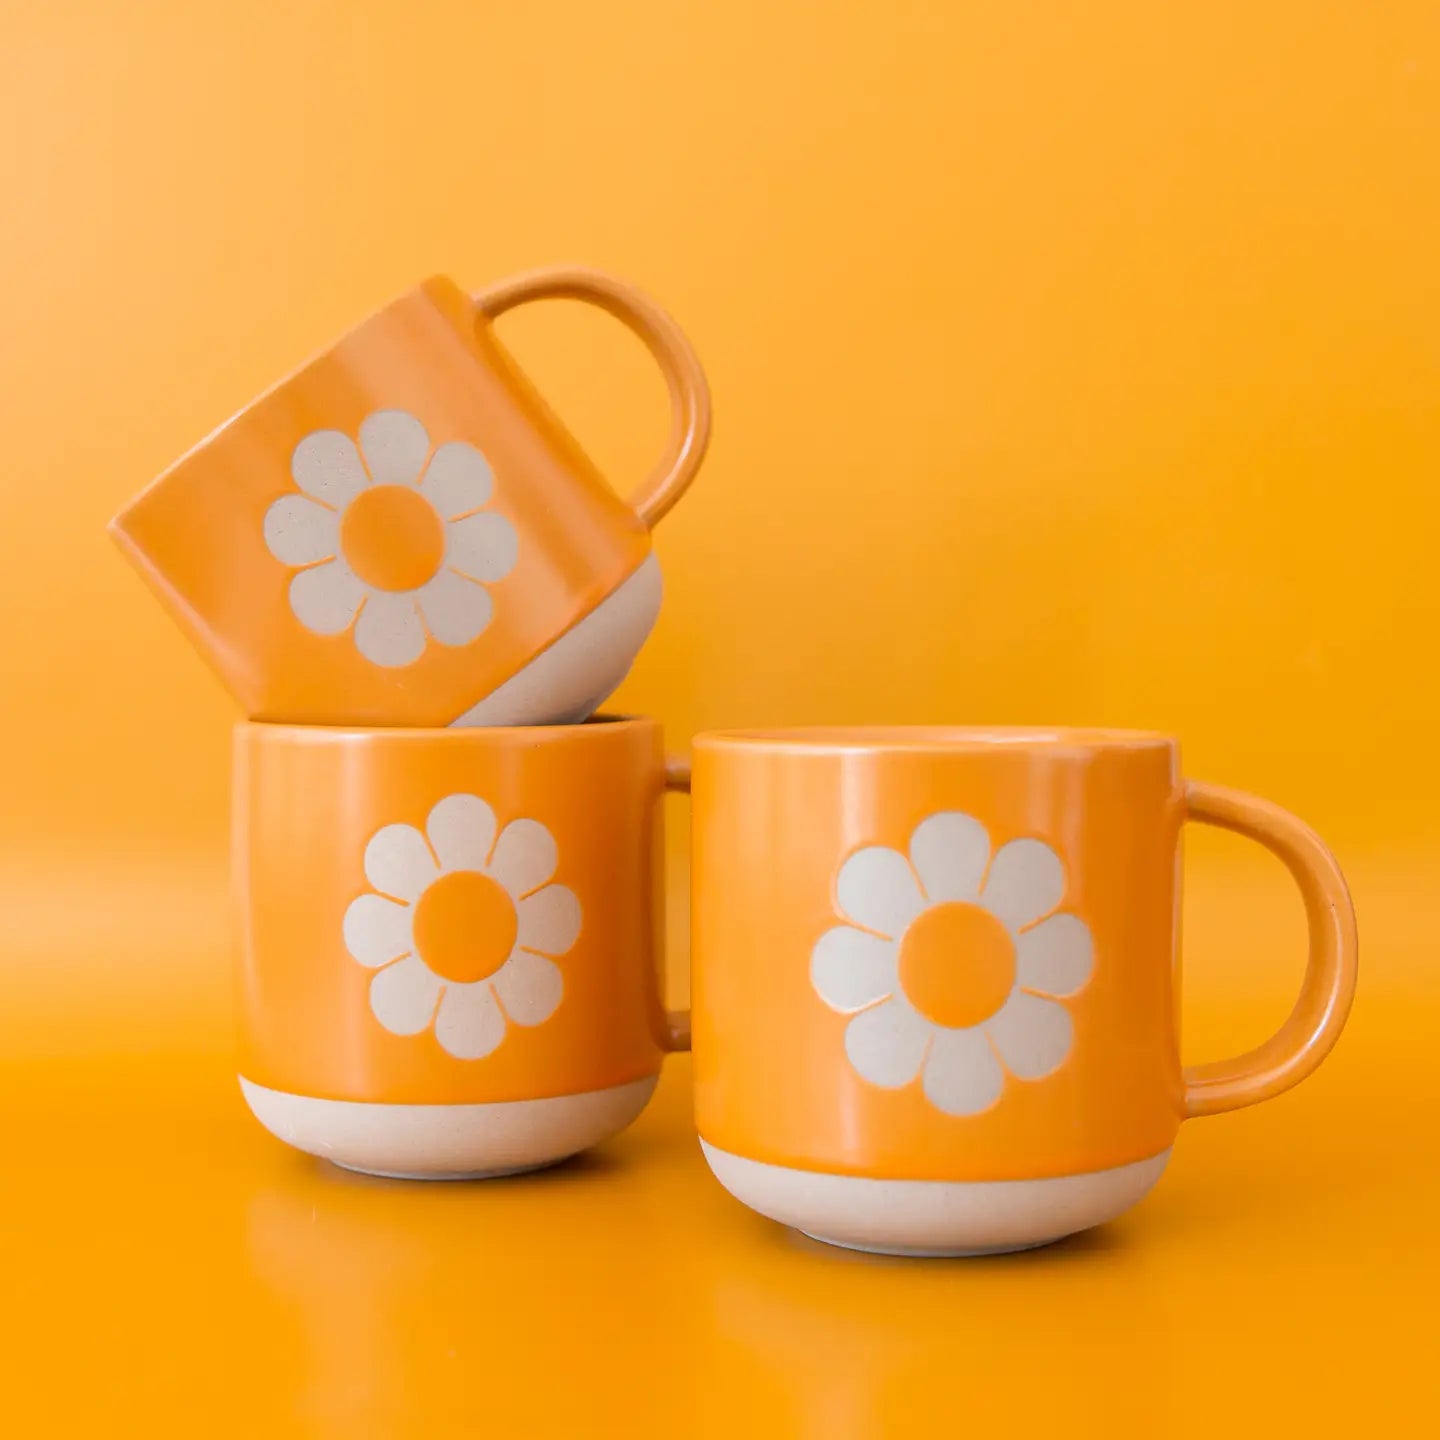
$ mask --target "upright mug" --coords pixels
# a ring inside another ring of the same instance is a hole
[[[698,737],[693,760],[693,1021],[696,1118],[704,1152],[720,1183],[753,1209],[829,1243],[882,1252],[929,1255],[980,1253],[1039,1245],[1112,1218],[1142,1198],[1163,1172],[1181,1122],[1277,1096],[1313,1071],[1335,1043],[1352,1002],[1358,957],[1354,914],[1341,873],[1319,839],[1297,819],[1263,800],[1183,779],[1175,740],[1124,731],[879,728],[727,732]],[[1293,1014],[1267,1043],[1235,1059],[1182,1070],[1178,1039],[1180,835],[1186,819],[1241,832],[1278,854],[1300,886],[1310,927],[1309,965]]]
[[[662,587],[649,533],[691,484],[707,446],[710,406],[704,375],[688,342],[668,315],[629,285],[592,270],[556,268],[505,281],[472,300],[447,279],[435,278],[386,307],[251,405],[174,465],[113,520],[111,533],[250,717],[314,724],[486,725],[572,722],[588,716],[620,683],[658,615]],[[522,302],[551,297],[573,298],[604,308],[643,338],[667,379],[674,414],[671,440],[655,473],[628,502],[613,492],[499,341],[492,321]]]
[[[600,719],[574,726],[466,729],[353,729],[244,723],[235,734],[233,871],[239,942],[240,1084],[250,1108],[265,1127],[291,1145],[355,1170],[403,1177],[456,1178],[534,1169],[596,1144],[630,1123],[649,1101],[665,1053],[688,1047],[688,1018],[662,1009],[656,959],[663,920],[659,841],[661,796],[686,781],[667,777],[659,724],[646,719]]]

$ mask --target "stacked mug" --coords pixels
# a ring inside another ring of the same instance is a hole
[[[622,679],[657,618],[662,587],[649,533],[692,483],[709,440],[710,398],[697,357],[672,319],[632,287],[592,270],[568,268],[526,274],[473,297],[436,278],[382,310],[234,418],[152,484],[112,522],[114,537],[250,717],[235,731],[232,863],[239,935],[240,1087],[257,1119],[284,1142],[353,1170],[412,1179],[498,1176],[554,1163],[616,1134],[646,1106],[666,1053],[690,1048],[690,1017],[662,1005],[660,808],[667,790],[690,790],[689,766],[666,758],[657,721],[593,715]],[[1175,741],[1143,732],[882,728],[714,732],[695,740],[693,930],[696,1116],[706,1159],[725,1188],[758,1211],[835,1244],[909,1254],[977,1253],[1042,1243],[1119,1215],[1157,1181],[1182,1119],[1267,1099],[1307,1075],[1334,1044],[1354,994],[1354,914],[1334,860],[1302,823],[1262,801],[1182,780]],[[1278,1036],[1237,1061],[1182,1070],[1177,1053],[1179,835],[1185,818],[1242,831],[1281,855],[1301,885],[1311,927],[1310,959],[1300,999]],[[667,454],[630,502],[619,500],[498,340],[492,322],[515,305],[548,297],[598,304],[641,337],[667,378],[674,419]]]

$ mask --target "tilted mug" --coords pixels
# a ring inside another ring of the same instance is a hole
[[[700,363],[673,319],[633,287],[590,269],[560,268],[519,276],[470,299],[449,279],[433,278],[377,313],[256,401],[171,467],[111,522],[112,535],[250,717],[298,722],[429,726],[558,723],[583,719],[618,686],[658,616],[662,584],[649,533],[692,483],[708,442],[710,402]],[[521,303],[565,297],[600,306],[640,335],[667,379],[674,417],[670,442],[656,471],[629,503],[615,494],[501,344],[492,321]]]

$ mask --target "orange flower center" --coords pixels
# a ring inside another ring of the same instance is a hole
[[[923,912],[906,931],[900,946],[900,977],[907,999],[924,1015],[938,1025],[957,1028],[973,1026],[1001,1009],[1013,986],[1016,972],[1014,943],[1002,923],[980,906],[962,902],[941,903]]]
[[[415,489],[400,485],[375,485],[361,492],[345,510],[341,524],[341,546],[345,559],[362,582],[384,591],[411,591],[428,582],[438,571],[444,556],[445,538],[444,524],[434,508]]]
[[[510,954],[517,935],[517,912],[505,888],[486,876],[472,871],[454,871],[443,875],[420,895],[412,922],[417,951],[428,967],[443,978],[458,983],[468,983],[487,978],[502,966]]]

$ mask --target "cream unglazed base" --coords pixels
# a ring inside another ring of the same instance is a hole
[[[658,559],[653,554],[580,621],[501,685],[454,720],[454,727],[576,723],[589,717],[622,682],[659,616],[663,587]]]
[[[270,1133],[287,1144],[349,1170],[391,1178],[442,1180],[496,1177],[549,1166],[611,1138],[638,1117],[655,1089],[657,1075],[605,1089],[538,1099],[463,1105],[387,1104],[316,1098],[289,1094],[252,1083],[242,1076],[239,1085],[253,1114]]]
[[[1167,1150],[1137,1162],[1082,1174],[1037,1179],[970,1182],[895,1179],[835,1174],[758,1162],[700,1141],[712,1173],[733,1196],[757,1212],[827,1244],[874,1253],[916,1257],[954,1257],[1001,1253],[1038,1247],[1114,1219],[1142,1199],[1156,1184],[1172,1152]]]

